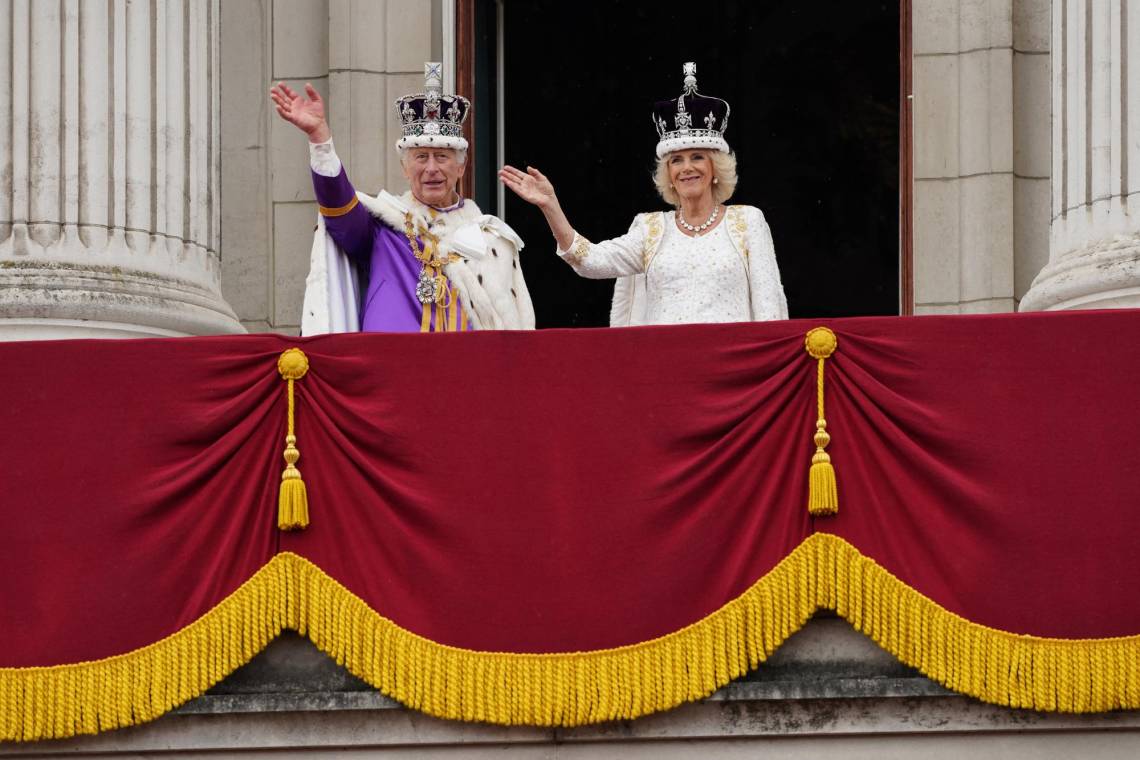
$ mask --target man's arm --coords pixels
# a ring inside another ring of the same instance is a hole
[[[326,229],[340,248],[358,264],[368,265],[372,247],[374,219],[358,201],[356,193],[336,153],[331,138],[326,143],[309,143],[312,179],[319,210],[324,218]]]
[[[320,212],[325,219],[326,229],[340,247],[358,263],[368,265],[372,246],[372,217],[357,201],[356,194],[333,147],[331,131],[326,121],[323,100],[310,83],[305,86],[306,98],[282,83],[278,83],[269,93],[279,116],[306,134],[309,141],[313,184]]]

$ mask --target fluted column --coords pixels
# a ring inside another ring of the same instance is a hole
[[[232,333],[244,331],[219,293],[218,77],[217,32],[220,0],[8,0],[0,4],[0,339]]]
[[[1081,308],[1140,307],[1140,151],[1140,0],[1053,0],[1053,109],[1052,213],[1050,258],[1021,303],[1022,310]]]

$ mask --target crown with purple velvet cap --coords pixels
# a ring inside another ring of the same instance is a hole
[[[399,97],[395,103],[403,136],[396,143],[397,148],[424,147],[441,147],[466,151],[468,144],[462,133],[462,126],[470,110],[470,101],[461,96],[442,94],[442,64],[438,62],[424,63],[424,92]]]
[[[729,103],[721,99],[697,93],[696,66],[695,62],[687,62],[683,64],[684,89],[679,98],[657,102],[653,110],[653,120],[659,136],[656,152],[658,158],[677,150],[702,148],[729,153],[730,149],[724,137],[730,111]]]

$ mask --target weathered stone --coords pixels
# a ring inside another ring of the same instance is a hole
[[[1136,148],[1140,146],[1140,131],[1130,118],[1140,109],[1140,66],[1133,56],[1125,56],[1120,42],[1135,36],[1136,19],[1119,4],[1075,1],[1063,4],[1054,3],[1053,32],[1066,43],[1057,54],[1052,65],[1054,168],[1061,176],[1054,176],[1050,258],[1020,303],[1022,311],[1079,308],[1140,308],[1140,204],[1136,202],[1137,164]]]
[[[11,139],[0,142],[0,165],[11,167],[0,210],[0,339],[233,333],[245,332],[220,293],[217,163],[218,131],[216,43],[219,0],[201,0],[176,9],[165,3],[118,3],[107,5],[14,1],[0,19],[0,35],[6,97],[2,120]]]

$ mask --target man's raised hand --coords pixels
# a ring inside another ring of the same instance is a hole
[[[331,132],[326,122],[324,103],[318,92],[309,83],[305,84],[305,95],[301,95],[282,82],[271,88],[269,95],[279,116],[305,133],[313,143],[325,142],[331,138]]]

